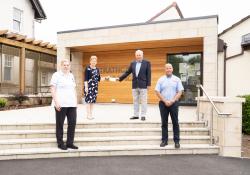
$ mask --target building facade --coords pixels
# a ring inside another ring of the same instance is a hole
[[[45,20],[46,16],[39,1],[40,0],[2,0],[0,8],[0,83],[0,95],[19,94],[36,94],[48,91],[49,82],[53,72],[56,72],[56,46],[48,42],[44,42],[41,40],[34,40],[34,25],[35,21]]]
[[[250,15],[249,15],[225,30],[219,34],[219,38],[223,46],[222,50],[218,53],[219,60],[220,74],[220,78],[219,76],[220,82],[221,90],[219,94],[223,96],[223,95],[228,96],[234,96],[250,94],[250,78],[249,80],[250,71],[249,66],[250,68]]]
[[[55,45],[44,42],[40,40],[36,40],[26,37],[22,35],[14,35],[6,30],[0,30],[0,94],[34,94],[41,93],[48,90],[49,82],[52,75],[56,70],[56,49]]]
[[[34,39],[35,33],[35,22],[38,22],[44,19],[46,19],[46,15],[39,1],[40,0],[1,0],[0,11],[0,29],[5,29],[11,31],[9,32],[17,33],[22,35],[26,35],[28,37],[33,37]]]
[[[164,65],[167,63],[172,63],[174,67],[174,74],[180,77],[185,88],[185,93],[181,100],[182,104],[186,104],[191,105],[195,104],[195,98],[197,94],[196,84],[202,83],[210,95],[214,96],[218,95],[219,90],[218,83],[218,61],[217,54],[218,32],[218,16],[207,16],[205,17],[189,18],[150,22],[151,23],[142,23],[114,26],[75,30],[58,32],[57,62],[60,62],[60,59],[65,58],[71,59],[72,63],[72,70],[75,75],[78,86],[78,92],[79,102],[83,92],[83,78],[84,68],[89,62],[90,55],[97,55],[98,59],[98,67],[100,68],[102,76],[109,76],[116,77],[126,70],[131,61],[134,59],[134,53],[136,49],[140,49],[144,51],[144,56],[152,63],[152,86],[149,90],[149,103],[157,103],[158,101],[154,93],[154,87],[158,78],[164,74]],[[110,102],[115,101],[119,103],[132,103],[131,86],[130,78],[126,78],[125,82],[100,82],[100,91],[97,102]]]

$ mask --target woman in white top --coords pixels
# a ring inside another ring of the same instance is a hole
[[[76,114],[77,100],[76,91],[75,89],[76,85],[74,77],[72,73],[70,73],[70,64],[69,60],[65,59],[61,59],[61,70],[56,72],[52,75],[51,84],[50,82],[51,88],[52,98],[52,104],[55,108],[56,116],[56,135],[58,147],[59,148],[63,150],[66,150],[67,148],[78,149],[78,147],[73,144],[74,140],[76,122],[77,112]],[[63,139],[63,127],[66,115],[67,117],[68,125],[67,136],[67,140],[66,145],[64,144]]]

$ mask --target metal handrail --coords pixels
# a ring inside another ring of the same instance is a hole
[[[196,86],[198,89],[198,97],[200,97],[200,92],[199,88],[201,88],[204,93],[207,97],[215,110],[216,111],[218,115],[232,115],[232,113],[230,113],[220,112],[216,106],[215,105],[211,98],[207,93],[201,84],[200,84]],[[197,99],[198,101],[199,103],[199,98]]]
[[[214,144],[213,129],[213,109],[215,110],[218,115],[232,115],[232,113],[230,113],[220,112],[216,106],[215,105],[211,98],[207,93],[201,84],[200,84],[196,86],[198,89],[197,107],[197,112],[198,122],[200,119],[199,120],[200,116],[199,118],[200,112],[200,97],[199,99],[200,95],[200,89],[202,90],[209,100],[209,101],[212,105],[211,112],[210,127],[210,144],[212,145]]]

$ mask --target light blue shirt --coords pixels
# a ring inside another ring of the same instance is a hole
[[[137,78],[141,67],[141,62],[136,62],[136,76]]]
[[[180,79],[177,76],[173,75],[169,77],[168,78],[165,74],[164,76],[160,77],[156,85],[155,90],[159,92],[163,97],[164,99],[168,100],[172,100],[178,92],[183,91],[184,89]]]

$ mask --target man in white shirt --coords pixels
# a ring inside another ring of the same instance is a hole
[[[76,122],[77,112],[76,114],[77,100],[76,91],[75,89],[76,85],[74,77],[72,73],[70,73],[70,64],[68,60],[64,58],[61,62],[61,70],[53,74],[52,77],[50,85],[51,85],[52,100],[52,104],[55,108],[56,116],[56,136],[57,140],[58,148],[63,150],[67,150],[67,148],[75,149],[79,148],[73,144],[74,140]],[[63,127],[66,115],[68,121],[67,140],[66,145],[64,144],[63,139]]]

